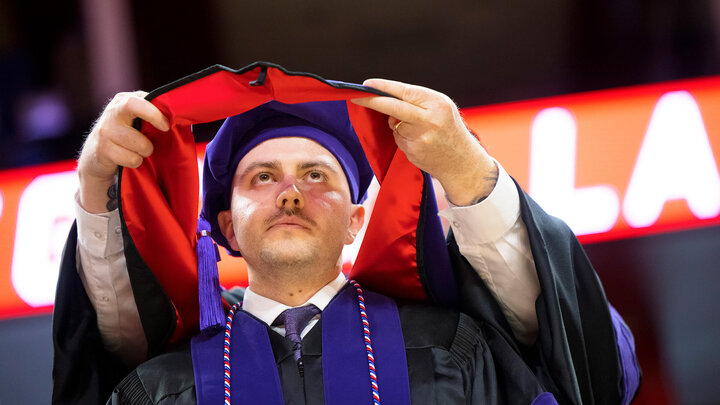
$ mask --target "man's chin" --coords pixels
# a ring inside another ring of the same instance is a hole
[[[310,244],[297,241],[284,241],[280,243],[267,243],[260,253],[260,258],[265,262],[273,266],[296,266],[311,263],[317,259],[318,255],[318,249]]]

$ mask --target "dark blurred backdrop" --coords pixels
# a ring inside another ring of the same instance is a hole
[[[682,1],[678,0],[581,2],[577,1],[532,2],[459,0],[398,2],[371,0],[365,2],[181,0],[171,2],[82,0],[48,1],[3,0],[0,4],[0,169],[74,158],[101,107],[118,91],[154,88],[216,63],[238,68],[257,60],[273,61],[291,70],[312,72],[329,79],[357,82],[369,77],[385,77],[427,86],[450,95],[462,107],[716,74],[720,73],[720,2],[707,0]],[[602,243],[586,246],[610,297],[635,330],[646,378],[637,403],[720,404],[720,389],[715,379],[720,366],[717,342],[720,338],[717,297],[720,232],[712,228]],[[50,317],[0,321],[0,404],[47,403],[50,384]]]
[[[116,91],[151,89],[216,63],[238,68],[260,59],[275,62],[291,70],[312,72],[331,79],[359,82],[374,75],[428,86],[452,96],[461,107],[714,74],[720,72],[720,4],[707,0],[684,2],[679,0],[579,2],[522,2],[461,0],[398,2],[377,1],[330,3],[323,1],[202,1],[178,0],[173,2],[68,0],[62,2],[6,0],[0,3],[0,167],[5,168],[73,157],[102,106]]]

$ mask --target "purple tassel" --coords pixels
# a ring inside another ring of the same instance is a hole
[[[219,280],[217,264],[218,258],[216,254],[217,250],[216,246],[210,235],[210,224],[203,216],[199,216],[197,226],[197,254],[199,301],[199,324],[201,332],[211,331],[223,325],[225,316],[221,300]]]

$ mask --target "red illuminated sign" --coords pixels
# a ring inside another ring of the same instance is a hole
[[[523,187],[549,212],[565,220],[584,242],[603,240],[720,223],[720,175],[717,164],[720,153],[720,90],[719,77],[573,95],[462,110],[467,123],[480,136],[489,151]],[[0,318],[49,311],[53,302],[60,257],[64,241],[73,219],[73,200],[77,185],[73,162],[62,162],[37,167],[0,172]],[[225,285],[247,284],[243,261],[232,260],[223,252],[220,264],[221,281]],[[346,261],[351,263],[358,248],[356,244],[343,253]],[[201,145],[198,149],[199,163],[205,150]]]
[[[74,194],[77,188],[77,178],[74,173],[75,162],[62,162],[25,169],[12,170],[0,172],[0,193],[2,197],[2,209],[0,213],[0,317],[28,314],[48,311],[53,301],[61,251],[74,216],[72,207]]]
[[[717,164],[720,150],[720,78],[708,78],[565,96],[486,107],[472,108],[464,111],[467,123],[481,138],[489,151],[548,212],[565,220],[584,242],[603,240],[720,223],[720,177]]]

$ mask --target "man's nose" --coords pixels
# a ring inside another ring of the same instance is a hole
[[[276,206],[280,209],[290,209],[288,210],[297,209],[302,209],[304,206],[304,200],[302,194],[297,187],[294,181],[288,181],[284,186],[283,190],[279,194],[276,201]]]

